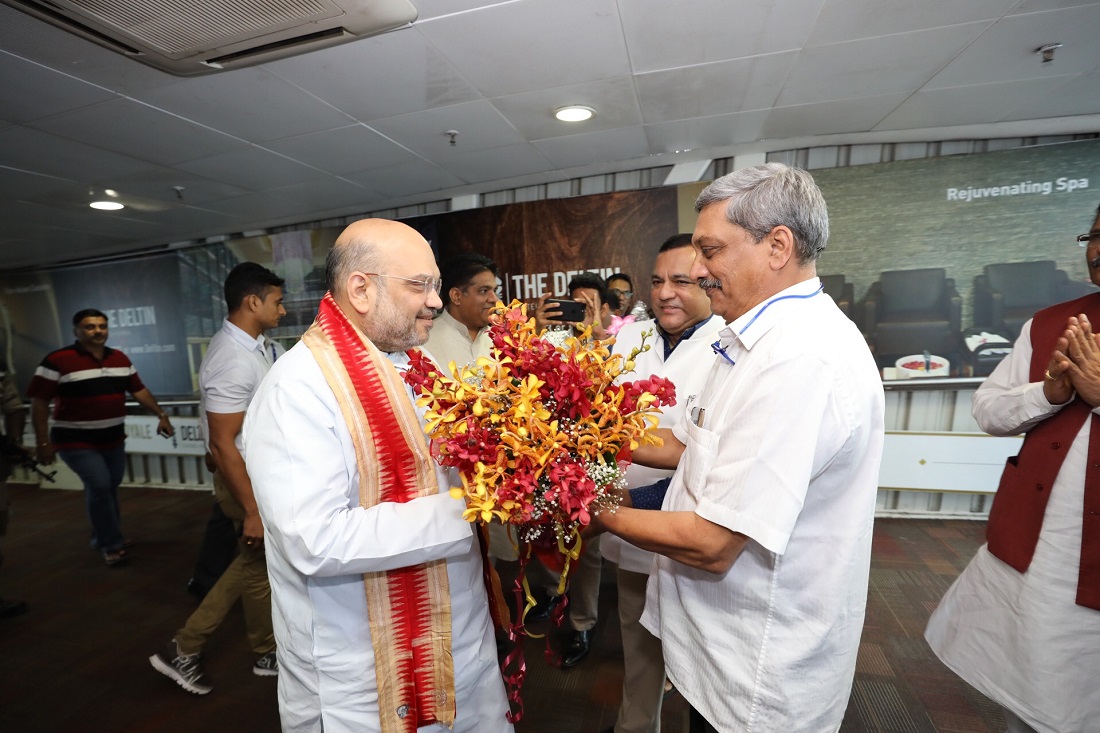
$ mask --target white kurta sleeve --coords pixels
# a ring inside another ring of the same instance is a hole
[[[1059,411],[1064,405],[1052,405],[1045,397],[1042,382],[1030,382],[1030,367],[1033,351],[1030,335],[1032,321],[1028,320],[1024,325],[1014,347],[976,391],[972,399],[972,413],[979,426],[986,432],[993,435],[1014,435],[1022,433],[1043,420]]]
[[[293,379],[264,385],[249,411],[246,433],[248,469],[268,538],[295,569],[304,575],[337,576],[392,569],[467,554],[474,540],[471,525],[462,518],[463,503],[443,493],[403,503],[383,503],[365,510],[358,503],[358,475],[352,441],[327,385]]]

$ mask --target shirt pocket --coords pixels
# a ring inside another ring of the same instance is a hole
[[[682,472],[683,481],[688,493],[696,499],[696,504],[703,488],[715,462],[718,445],[718,433],[699,427],[689,420],[687,424],[687,441],[685,450],[679,467]]]

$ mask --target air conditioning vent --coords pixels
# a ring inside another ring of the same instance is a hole
[[[408,0],[0,0],[4,3],[96,43],[173,74],[187,76],[252,65],[392,30],[416,20],[416,10]]]
[[[250,57],[260,55],[270,58],[276,54],[283,55],[305,52],[294,47],[301,46],[308,46],[312,48],[345,40],[353,40],[356,36],[347,32],[342,28],[331,29],[274,42],[223,56],[206,59],[204,63],[220,68],[242,66],[244,61]]]

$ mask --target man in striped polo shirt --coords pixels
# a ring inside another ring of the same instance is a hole
[[[121,531],[117,490],[125,471],[125,404],[127,391],[141,405],[160,418],[157,433],[168,438],[175,433],[168,417],[142,382],[128,357],[119,350],[107,347],[108,321],[105,314],[96,309],[83,309],[73,316],[75,343],[46,355],[37,369],[28,389],[32,402],[32,415],[39,463],[52,464],[58,455],[81,479],[84,485],[87,512],[92,526],[92,546],[100,551],[109,567],[128,560],[128,543]],[[49,429],[49,403],[54,403],[53,428]]]

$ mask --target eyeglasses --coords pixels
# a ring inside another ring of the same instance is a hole
[[[622,290],[614,288],[609,288],[608,291],[610,294],[621,297],[624,296],[628,297],[633,295],[633,290]]]
[[[1075,238],[1080,246],[1087,246],[1087,245],[1100,243],[1100,230],[1096,230],[1089,233],[1079,235]]]
[[[433,278],[417,279],[369,272],[363,274],[369,276],[374,276],[378,277],[402,280],[414,284],[420,293],[427,293],[432,290],[437,294],[441,292],[442,283],[441,279]]]

